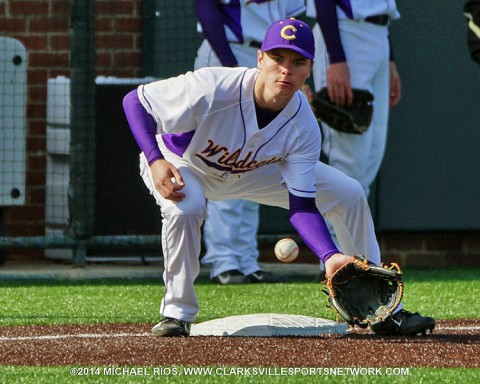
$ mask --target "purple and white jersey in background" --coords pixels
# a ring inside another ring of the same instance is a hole
[[[367,17],[381,15],[388,15],[391,20],[398,19],[400,15],[397,9],[395,0],[307,0],[307,15],[316,19],[316,14],[315,3],[335,3],[336,5],[338,19],[346,19],[363,20]]]

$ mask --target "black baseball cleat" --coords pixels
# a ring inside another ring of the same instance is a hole
[[[263,271],[264,270],[259,270],[257,271],[252,273],[246,276],[245,279],[247,283],[269,283],[282,282],[282,279],[269,272]]]
[[[157,324],[152,328],[152,332],[153,336],[168,337],[186,337],[190,335],[191,323],[185,321],[174,319],[175,318],[166,317]]]
[[[418,336],[427,335],[433,332],[435,325],[435,320],[430,317],[424,317],[417,313],[412,313],[402,309],[384,322],[371,326],[372,331],[377,334],[403,335],[408,336],[416,335]]]
[[[229,284],[240,284],[245,283],[245,277],[240,271],[236,270],[230,270],[219,274],[213,278],[213,280],[220,284],[228,285]]]

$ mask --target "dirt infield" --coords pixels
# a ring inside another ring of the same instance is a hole
[[[345,335],[330,335],[311,337],[275,337],[271,338],[245,337],[215,337],[157,338],[150,336],[151,324],[126,324],[0,327],[0,365],[55,366],[74,365],[162,366],[178,365],[191,366],[241,366],[245,367],[262,366],[305,367],[450,367],[480,367],[480,319],[472,320],[439,320],[434,333],[426,337],[379,337],[361,330]]]

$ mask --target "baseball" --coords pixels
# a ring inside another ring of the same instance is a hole
[[[274,250],[276,256],[280,261],[285,262],[291,262],[295,260],[298,256],[299,250],[298,246],[294,240],[290,238],[283,238],[276,243]]]

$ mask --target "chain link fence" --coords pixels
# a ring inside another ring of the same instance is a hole
[[[82,0],[8,1],[0,2],[0,241],[0,264],[10,251],[17,249],[41,251],[46,258],[71,260],[75,265],[82,265],[90,260],[105,261],[125,260],[131,257],[145,261],[161,259],[160,214],[138,175],[138,149],[129,130],[121,105],[122,97],[141,83],[175,75],[192,69],[196,51],[202,39],[196,28],[193,0],[133,1]],[[278,214],[267,210],[263,212],[264,222],[277,223],[269,232],[276,233],[290,230],[288,219],[278,221]],[[259,241],[272,241],[281,236],[265,233],[259,236]]]

